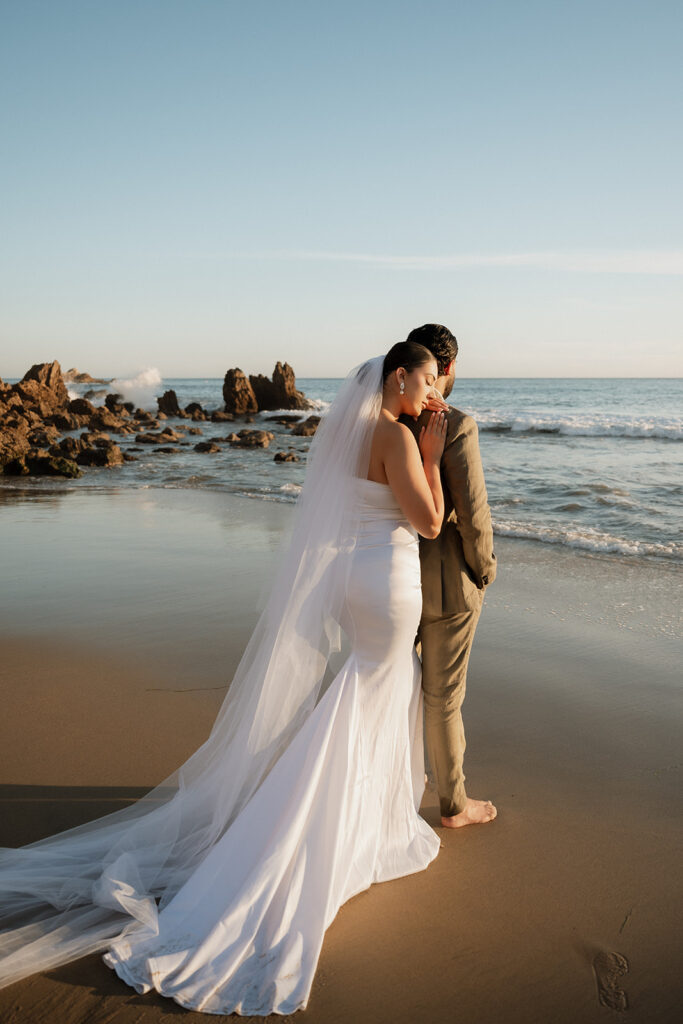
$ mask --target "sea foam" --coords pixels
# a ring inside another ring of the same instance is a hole
[[[516,414],[502,413],[495,410],[475,411],[471,412],[478,425],[480,431],[549,434],[581,436],[639,438],[655,438],[675,441],[683,439],[683,417],[640,417],[603,414],[566,414],[561,416],[551,413],[536,413]]]
[[[655,557],[677,560],[683,560],[683,544],[672,541],[667,544],[641,541],[617,537],[590,527],[567,527],[534,525],[513,520],[501,521],[493,517],[494,534],[518,538],[563,545],[595,553]]]
[[[124,401],[129,401],[144,409],[156,408],[156,398],[160,393],[162,386],[162,378],[157,367],[147,367],[139,372],[135,377],[128,379],[113,379],[110,390],[121,395]]]

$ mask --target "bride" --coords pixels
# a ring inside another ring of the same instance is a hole
[[[445,416],[436,410],[417,443],[397,417],[439,407],[430,393],[438,372],[433,355],[419,344],[404,342],[350,373],[314,438],[291,541],[274,580],[272,590],[207,741],[177,771],[133,806],[19,849],[0,850],[0,986],[95,951],[104,951],[104,962],[140,993],[154,989],[185,1007],[213,1014],[283,1015],[306,1006],[325,932],[343,902],[373,884],[425,869],[437,854],[440,840],[418,813],[424,782],[419,664],[413,645],[422,607],[417,535],[437,536],[443,515],[439,462],[445,439]],[[342,632],[351,651],[335,676],[328,666],[341,647]]]

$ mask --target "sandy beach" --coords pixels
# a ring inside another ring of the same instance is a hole
[[[498,804],[496,823],[451,832],[440,828],[435,794],[428,788],[422,812],[443,838],[441,853],[428,871],[363,892],[343,907],[326,935],[309,1008],[292,1018],[312,1024],[457,1021],[463,1024],[589,1024],[621,1019],[648,1024],[678,1020],[682,991],[676,905],[681,895],[676,854],[680,848],[680,706],[676,704],[682,650],[676,565],[615,558],[506,538],[498,540],[499,578],[489,592],[472,656],[465,707],[468,791]],[[0,721],[0,843],[16,846],[114,810],[162,780],[205,739],[256,618],[292,507],[202,490],[28,491],[0,494],[0,629],[3,712]],[[209,1019],[155,995],[137,996],[94,956],[33,977],[0,992],[1,1024],[129,1024]]]

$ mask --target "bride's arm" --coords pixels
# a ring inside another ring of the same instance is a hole
[[[408,427],[398,422],[392,426],[383,461],[387,479],[399,505],[413,527],[425,538],[432,539],[438,536],[441,529],[444,511],[444,503],[440,473],[440,460],[446,436],[446,422],[443,414],[433,413],[426,427],[421,430],[419,448],[413,435]]]

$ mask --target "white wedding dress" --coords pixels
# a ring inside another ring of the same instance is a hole
[[[149,928],[141,928],[111,943],[104,962],[139,993],[154,989],[184,1006],[207,1013],[252,1015],[287,1014],[306,1006],[326,929],[345,900],[374,884],[425,869],[437,854],[440,839],[417,813],[424,788],[420,670],[413,644],[422,605],[417,537],[387,485],[356,479],[359,532],[353,552],[341,622],[351,646],[350,656],[255,793]]]

